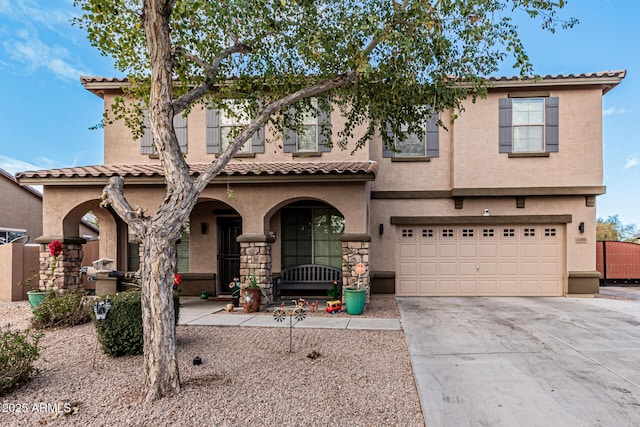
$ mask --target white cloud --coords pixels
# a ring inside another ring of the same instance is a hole
[[[624,169],[628,169],[636,166],[640,164],[640,160],[637,155],[635,153],[629,156],[628,156],[626,160],[626,164],[624,165]]]
[[[71,1],[65,1],[63,8],[58,8],[52,7],[51,3],[47,2],[45,7],[41,2],[33,0],[0,0],[0,16],[5,16],[10,19],[24,24],[29,23],[34,23],[41,27],[45,27],[54,30],[63,30],[59,27],[64,27],[68,28],[70,21],[76,14]]]
[[[8,156],[0,155],[0,168],[14,175],[18,172],[56,168],[61,168],[67,166],[56,161],[42,157],[35,160],[36,164],[31,163],[9,157]]]
[[[605,116],[611,116],[623,114],[627,113],[627,111],[625,108],[621,108],[609,107],[611,108],[603,109],[602,111],[602,115]]]
[[[16,38],[4,42],[3,45],[9,57],[13,60],[26,66],[30,72],[35,72],[43,69],[53,73],[58,79],[76,81],[82,75],[90,74],[73,64],[71,60],[69,51],[65,48],[57,45],[49,46],[40,39],[37,31],[24,29],[18,32]]]

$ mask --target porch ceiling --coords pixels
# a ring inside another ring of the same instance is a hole
[[[224,169],[212,182],[226,183],[230,181],[252,183],[315,181],[367,181],[374,180],[378,169],[378,164],[374,161],[348,162],[271,162],[267,163],[253,162],[230,162]],[[164,184],[164,172],[160,164],[118,164],[116,165],[102,165],[20,172],[15,176],[20,184],[59,185],[105,185],[112,176],[121,176],[130,184]],[[209,164],[190,164],[192,174],[197,177]]]

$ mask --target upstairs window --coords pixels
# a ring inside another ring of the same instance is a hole
[[[150,126],[150,122],[148,116],[148,109],[143,109],[143,115],[144,133],[141,139],[140,148],[140,153],[145,155],[156,154],[156,149],[153,143],[152,134]],[[187,126],[188,122],[187,117],[184,117],[181,112],[180,114],[174,116],[173,123],[179,145],[182,152],[187,154]]]
[[[499,153],[543,153],[558,152],[559,148],[558,125],[559,119],[558,113],[559,97],[538,97],[536,98],[503,98],[499,100]]]
[[[318,100],[315,98],[310,99],[311,106],[311,110],[302,113],[301,124],[301,129],[297,131],[292,129],[285,130],[283,148],[283,152],[287,153],[304,152],[331,152],[331,140],[330,136],[331,132],[330,122],[330,118],[324,110],[318,108]],[[290,114],[295,114],[295,109],[293,106]]]
[[[246,108],[242,102],[235,100],[229,100],[225,102],[227,109],[207,109],[206,114],[206,152],[209,154],[217,154],[223,152],[232,143],[234,139],[243,128],[251,123],[251,119],[245,111]],[[245,143],[237,153],[264,153],[264,125],[258,130]]]
[[[394,147],[385,147],[383,150],[383,157],[392,158],[412,158],[439,157],[439,128],[438,126],[439,114],[433,114],[425,117],[422,123],[417,124],[422,128],[423,134],[422,136],[409,131],[408,124],[402,124],[400,128],[400,133],[403,134],[403,138],[393,134],[390,124],[388,122],[386,130],[390,140],[393,141]]]

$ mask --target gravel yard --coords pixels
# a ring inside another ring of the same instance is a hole
[[[30,426],[51,424],[93,426],[137,425],[178,426],[298,426],[302,425],[381,426],[418,426],[424,423],[403,331],[293,329],[293,353],[289,353],[289,328],[233,328],[198,326],[179,326],[177,330],[182,388],[181,394],[148,404],[139,402],[142,356],[112,358],[103,354],[98,345],[93,324],[78,327],[47,331],[42,342],[46,348],[38,365],[41,371],[32,381],[18,391],[2,397],[1,425]],[[30,313],[27,303],[0,303],[0,323],[26,327]],[[394,298],[374,296],[366,314],[373,317],[379,304],[379,317],[386,317],[397,311]],[[55,421],[50,409],[57,402],[68,403],[78,411]],[[202,365],[194,366],[191,362],[196,355],[202,359]],[[315,351],[321,355],[314,359],[306,357]]]

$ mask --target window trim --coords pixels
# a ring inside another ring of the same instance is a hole
[[[549,153],[559,152],[559,97],[543,96],[546,94],[538,93],[533,93],[529,96],[511,96],[507,98],[499,98],[499,153],[507,153],[509,157],[547,157]],[[545,121],[543,131],[543,144],[544,146],[542,151],[513,151],[513,131],[514,127],[513,122],[512,101],[517,98],[520,99],[535,99],[542,98],[544,101],[544,117]]]
[[[315,149],[306,149],[300,150],[298,134],[294,129],[284,129],[283,153],[291,153],[294,155],[298,153],[311,155],[317,153],[330,152],[332,148],[332,130],[330,114],[322,109],[317,108],[316,115],[316,145]],[[295,114],[296,110],[295,106],[291,106],[289,111],[291,115]],[[317,106],[317,98],[313,97],[312,101],[316,100]]]
[[[389,147],[383,146],[383,158],[391,158],[393,162],[397,161],[402,162],[428,162],[431,158],[435,158],[439,157],[439,135],[440,129],[438,125],[439,118],[439,113],[432,113],[425,117],[423,127],[424,133],[422,139],[424,150],[424,156],[411,156],[403,155],[395,149],[397,138],[393,133],[389,122],[386,123],[386,131],[389,139],[393,141],[394,147]],[[427,105],[424,110],[430,110]],[[416,134],[408,134],[409,137]]]
[[[222,127],[220,124],[220,109],[208,108],[205,110],[206,118],[206,132],[205,136],[206,144],[206,153],[219,155],[224,151],[222,148]],[[252,135],[251,140],[250,151],[238,152],[233,158],[248,157],[253,157],[257,154],[265,153],[265,149],[264,124]]]
[[[148,155],[152,158],[157,158],[157,153],[156,148],[153,142],[148,115],[148,108],[142,108],[144,132],[140,139],[140,154]],[[174,115],[173,124],[177,139],[182,153],[187,154],[188,152],[188,116],[185,116],[181,113]]]

